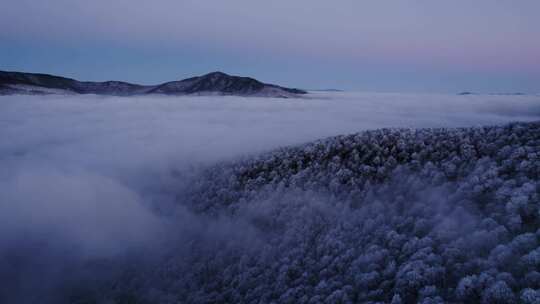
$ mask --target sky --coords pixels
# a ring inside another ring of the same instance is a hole
[[[319,0],[273,1],[233,0],[226,1],[180,0],[135,1],[131,0],[54,0],[42,1],[20,0],[1,0],[0,6],[0,69],[57,74],[84,80],[120,80],[148,84],[180,79],[217,70],[233,74],[255,77],[263,81],[308,89],[335,88],[349,90],[391,92],[453,92],[469,91],[491,93],[540,93],[540,2],[536,0],[483,0],[427,1],[354,0],[326,1]]]

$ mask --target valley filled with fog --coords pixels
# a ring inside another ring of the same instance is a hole
[[[187,263],[196,265],[192,243],[198,243],[199,259],[223,260],[226,265],[240,265],[233,270],[214,265],[214,272],[241,273],[243,254],[260,262],[272,259],[263,255],[264,242],[269,240],[270,252],[290,262],[292,258],[277,254],[292,249],[297,237],[310,234],[302,231],[318,220],[342,222],[355,227],[378,212],[403,215],[397,209],[383,206],[403,195],[399,179],[405,175],[419,180],[406,179],[410,187],[426,194],[413,205],[423,209],[433,199],[458,220],[466,219],[462,233],[471,233],[483,221],[469,209],[461,215],[446,205],[458,202],[448,198],[454,184],[419,186],[428,177],[405,172],[408,168],[392,166],[375,181],[390,188],[372,190],[390,195],[372,200],[380,203],[365,212],[350,206],[355,199],[348,196],[354,187],[337,188],[321,177],[315,189],[291,186],[291,181],[278,185],[284,175],[256,179],[248,169],[228,169],[229,164],[239,164],[291,146],[295,147],[329,137],[385,128],[400,128],[404,134],[418,128],[450,128],[502,126],[512,122],[532,122],[540,119],[540,97],[533,95],[469,95],[318,92],[299,98],[273,98],[214,96],[143,97],[61,96],[0,96],[0,271],[1,280],[7,283],[0,287],[0,302],[33,302],[39,297],[58,303],[91,298],[98,302],[113,298],[119,303],[138,296],[149,302],[187,302],[239,301],[243,296],[220,293],[225,287],[207,287],[201,274],[203,268],[185,270]],[[404,303],[423,298],[455,299],[454,290],[432,291],[438,283],[429,283],[424,295],[411,295],[397,278],[397,287],[380,286],[366,279],[364,288],[383,289],[385,294],[354,294],[356,301],[372,301],[403,298]],[[336,288],[328,279],[323,287],[316,278],[312,288],[305,292],[321,296],[311,302],[326,302],[322,295],[344,298],[352,296],[346,284]],[[253,299],[264,296],[265,301],[301,302],[286,285],[281,291],[259,292]],[[525,283],[494,276],[492,285],[506,283],[522,300]],[[448,180],[458,183],[461,178],[473,180],[474,162],[469,170],[456,164],[458,173]],[[231,185],[223,180],[246,173],[256,186]],[[224,195],[234,208],[219,206],[220,189],[231,191],[239,187],[245,192],[237,195]],[[448,136],[459,139],[460,132],[447,134],[439,130],[437,135],[420,135],[434,142]],[[514,129],[484,130],[486,138],[510,135]],[[423,214],[425,221],[413,228],[424,237],[431,228],[428,216]],[[512,234],[534,233],[535,221],[529,226],[507,230]],[[191,271],[198,276],[189,287],[179,277]],[[357,266],[382,273],[386,270],[371,269],[367,257]],[[274,243],[276,231],[283,231],[287,239]],[[524,256],[539,245],[522,245]],[[274,183],[279,194],[269,194],[266,186]],[[286,161],[288,153],[279,154],[277,164]],[[370,192],[356,201],[370,200],[374,194]],[[228,254],[220,258],[212,254],[221,250]],[[485,136],[468,135],[472,142]],[[346,234],[346,228],[328,231]],[[194,297],[193,290],[208,290]],[[348,204],[344,207],[328,208],[333,204]],[[535,134],[524,132],[525,141]],[[497,157],[486,152],[481,158]],[[110,293],[112,284],[120,291]],[[470,276],[469,268],[460,275]],[[150,281],[159,276],[164,282]],[[256,202],[243,208],[246,201]],[[381,219],[387,227],[394,225]],[[400,133],[405,139],[414,137]],[[206,279],[216,280],[210,273]]]

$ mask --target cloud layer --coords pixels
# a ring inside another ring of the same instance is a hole
[[[4,262],[0,262],[0,273],[18,275],[22,285],[6,287],[23,291],[40,285],[33,278],[35,269],[66,279],[64,272],[79,273],[87,261],[117,257],[149,248],[170,235],[170,222],[167,216],[182,186],[182,180],[191,174],[191,168],[289,145],[298,144],[324,137],[369,129],[391,127],[451,127],[472,126],[539,119],[540,109],[537,96],[471,96],[335,93],[316,93],[302,99],[279,99],[224,97],[135,97],[131,98],[86,96],[18,96],[0,97],[0,241],[0,251],[5,253]],[[186,213],[176,227],[193,228],[197,220]],[[42,286],[43,293],[55,287]]]

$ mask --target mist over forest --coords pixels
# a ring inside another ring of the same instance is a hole
[[[540,198],[540,137],[538,96],[466,95],[321,92],[290,99],[222,96],[142,97],[62,96],[0,96],[0,288],[0,303],[471,303],[540,303]]]

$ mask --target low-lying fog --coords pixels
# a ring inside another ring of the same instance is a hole
[[[78,264],[92,259],[114,257],[154,242],[170,230],[170,223],[157,214],[167,212],[189,168],[217,161],[329,136],[383,127],[455,127],[500,124],[511,121],[537,120],[540,116],[540,97],[534,96],[373,94],[363,93],[313,93],[302,99],[285,99],[226,97],[114,97],[84,96],[0,96],[0,282],[10,282],[0,288],[0,300],[9,298],[8,291],[18,294],[38,294],[57,287],[59,279],[73,274]],[[36,274],[49,277],[46,284]]]

